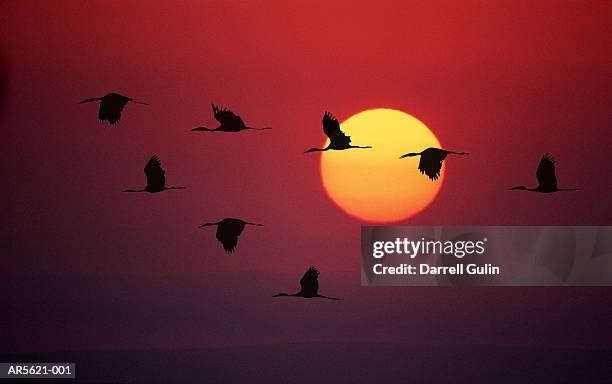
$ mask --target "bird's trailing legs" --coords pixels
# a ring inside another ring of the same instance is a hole
[[[243,129],[258,130],[270,130],[273,128],[269,127],[257,128],[250,127],[246,127]]]
[[[138,101],[134,99],[130,99],[130,102],[136,103],[138,104],[145,105],[149,106],[150,104],[146,102],[142,101]]]

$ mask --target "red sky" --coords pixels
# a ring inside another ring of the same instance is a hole
[[[6,246],[4,275],[27,282],[35,276],[77,279],[142,279],[169,283],[221,274],[210,289],[221,289],[224,272],[281,274],[283,282],[297,281],[307,266],[316,265],[322,270],[321,285],[336,287],[350,302],[367,289],[367,297],[382,313],[414,291],[405,288],[374,290],[359,287],[359,236],[361,223],[343,214],[326,196],[320,182],[318,156],[302,156],[303,149],[322,143],[321,116],[326,108],[342,119],[367,108],[388,107],[408,112],[429,125],[445,147],[471,152],[468,160],[449,163],[445,183],[437,200],[425,211],[401,225],[610,225],[610,160],[612,8],[611,2],[384,2],[366,3],[346,2],[226,1],[212,2],[5,2],[0,5],[0,65],[4,95],[0,97],[5,209],[3,242]],[[581,192],[545,196],[507,191],[509,186],[534,183],[536,163],[546,151],[557,159],[560,186],[581,187]],[[213,102],[230,107],[254,126],[272,126],[274,130],[233,135],[191,133],[190,127],[214,124],[209,104]],[[265,224],[265,228],[247,228],[233,256],[224,255],[211,230],[197,230],[199,223],[235,216]],[[83,98],[101,96],[112,90],[150,102],[151,106],[128,105],[120,125],[112,127],[96,121],[97,106],[76,104]],[[155,195],[119,193],[123,189],[144,184],[142,167],[154,152],[160,156],[170,184],[189,186],[186,191],[170,191]],[[492,298],[489,290],[462,295],[447,290],[440,300],[448,304],[457,295],[474,308]],[[606,301],[603,290],[575,296],[578,309]],[[549,293],[539,293],[522,307],[517,295],[516,312],[537,308]],[[461,312],[468,340],[476,321]],[[346,276],[340,285],[325,279],[325,272]],[[360,333],[357,323],[347,325],[346,339]],[[558,296],[556,314],[563,317],[567,303]],[[434,291],[418,290],[422,307]],[[266,327],[258,340],[277,337]],[[411,315],[394,311],[398,322]],[[423,322],[435,315],[424,308]],[[262,298],[271,292],[254,290]],[[231,311],[239,311],[243,296]],[[233,331],[220,325],[218,333]],[[357,318],[350,310],[341,316]]]

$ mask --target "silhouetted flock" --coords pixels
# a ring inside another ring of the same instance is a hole
[[[98,119],[102,122],[106,121],[113,125],[118,124],[121,118],[121,113],[129,102],[145,105],[150,104],[116,93],[109,93],[102,97],[88,98],[79,103],[100,101]],[[372,146],[359,146],[351,145],[351,138],[342,131],[336,117],[329,112],[325,111],[322,119],[323,131],[330,141],[329,145],[324,148],[308,148],[304,153],[333,150],[343,150],[356,148],[369,150]],[[217,222],[203,224],[198,227],[217,226],[216,235],[217,240],[221,243],[226,253],[230,254],[236,249],[239,237],[242,233],[246,225],[263,226],[263,224],[250,223],[241,219],[231,218],[225,218]],[[400,158],[420,156],[418,170],[434,181],[438,180],[443,162],[448,154],[469,155],[465,152],[455,152],[437,148],[425,148],[421,152],[403,154]],[[555,162],[550,155],[546,154],[542,157],[536,172],[538,183],[537,188],[528,188],[524,186],[517,186],[509,189],[513,190],[522,190],[545,193],[576,190],[578,188],[558,189],[555,171]],[[245,130],[269,130],[269,127],[259,128],[248,127],[244,122],[241,117],[227,108],[212,104],[213,115],[220,125],[216,128],[197,127],[190,131],[219,132],[239,132]],[[186,189],[186,187],[166,186],[165,177],[165,172],[161,166],[161,162],[157,155],[153,155],[146,164],[144,170],[147,183],[145,187],[138,190],[126,189],[122,192],[144,192],[155,193],[170,189]],[[306,272],[300,280],[300,291],[294,294],[278,293],[272,297],[295,296],[306,298],[313,298],[317,297],[335,300],[339,299],[318,294],[318,271],[311,267]]]

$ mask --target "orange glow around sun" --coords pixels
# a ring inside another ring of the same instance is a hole
[[[418,164],[420,157],[398,158],[403,154],[410,152],[420,152],[429,147],[440,147],[439,141],[427,126],[413,116],[397,110],[383,108],[362,111],[341,122],[341,128],[352,140],[351,145],[372,146],[372,149],[353,149],[321,152],[321,174],[324,187],[331,200],[346,213],[360,220],[376,223],[385,223],[401,221],[413,216],[427,207],[435,198],[444,180],[445,173],[443,165],[440,178],[434,182],[418,171]]]

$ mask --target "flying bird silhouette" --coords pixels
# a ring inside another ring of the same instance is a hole
[[[541,159],[536,172],[536,176],[538,180],[538,187],[531,189],[524,186],[516,186],[509,189],[512,190],[524,190],[536,192],[547,193],[562,191],[571,191],[578,190],[578,188],[560,189],[557,186],[557,180],[555,172],[555,161],[549,154],[545,154]]]
[[[325,111],[322,121],[324,133],[328,136],[330,143],[326,148],[311,148],[305,151],[304,153],[319,151],[336,150],[343,150],[353,148],[373,148],[370,146],[355,146],[350,144],[351,142],[350,136],[347,136],[340,128],[339,122],[334,115],[327,111]]]
[[[310,267],[303,276],[300,281],[301,290],[295,294],[279,293],[274,295],[273,297],[290,296],[297,296],[305,298],[323,298],[333,300],[340,300],[339,298],[324,296],[318,294],[318,279],[319,273],[314,267]]]
[[[442,163],[448,154],[469,155],[465,152],[456,152],[430,147],[419,153],[408,153],[401,156],[400,160],[407,157],[420,156],[418,168],[421,174],[425,174],[433,181],[439,179]]]
[[[107,121],[112,125],[118,124],[121,118],[121,113],[128,102],[132,102],[138,104],[149,105],[148,103],[135,100],[129,97],[116,93],[109,93],[102,97],[90,98],[80,101],[80,104],[89,102],[100,101],[98,117],[100,121]]]
[[[191,131],[209,131],[232,132],[238,132],[244,130],[267,130],[272,128],[267,127],[263,128],[254,128],[246,126],[244,122],[241,117],[233,112],[227,108],[221,108],[213,104],[212,103],[213,114],[214,112],[214,117],[220,124],[219,128],[213,128],[199,127],[191,129]]]
[[[222,244],[225,251],[229,254],[233,253],[237,245],[238,239],[246,225],[263,226],[263,224],[250,223],[240,219],[232,218],[225,218],[217,223],[206,223],[199,226],[198,228],[209,226],[217,226],[216,235],[217,240]]]
[[[186,189],[186,187],[166,187],[165,182],[165,171],[161,168],[161,163],[156,154],[150,158],[145,167],[144,171],[147,180],[147,184],[145,188],[140,190],[125,189],[123,192],[148,192],[152,193],[159,192],[169,189]]]

